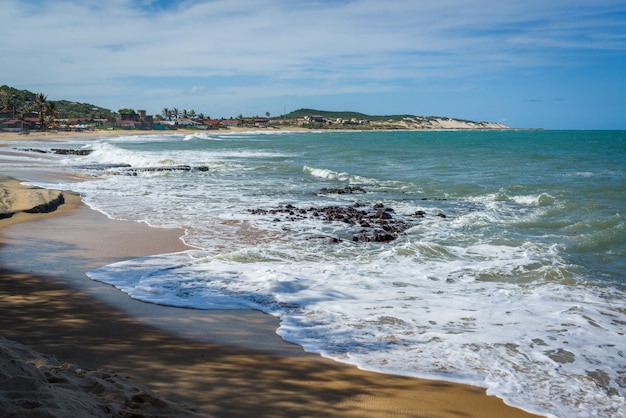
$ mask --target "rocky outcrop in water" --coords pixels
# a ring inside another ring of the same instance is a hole
[[[393,208],[385,207],[381,202],[371,206],[356,203],[352,206],[334,206],[299,208],[289,204],[285,206],[269,209],[256,208],[247,210],[252,214],[265,216],[274,215],[273,222],[290,221],[296,221],[308,219],[317,220],[321,222],[337,222],[344,223],[350,231],[354,231],[349,239],[356,242],[389,242],[395,240],[408,229],[415,225],[418,218],[426,216],[425,212],[419,211],[409,216],[398,216]],[[329,242],[341,242],[339,238],[331,237]]]
[[[94,151],[87,149],[55,149],[55,148],[48,150],[39,149],[35,148],[24,148],[22,149],[17,149],[20,151],[30,152],[43,153],[50,153],[60,155],[72,155],[85,156],[90,154]]]
[[[346,194],[363,193],[367,192],[362,187],[358,186],[347,186],[343,188],[323,188],[319,190],[318,194]]]
[[[118,171],[115,171],[111,174],[122,175],[126,175],[135,176],[139,173],[144,172],[192,172],[196,171],[199,172],[204,172],[209,171],[209,166],[197,166],[195,167],[187,165],[177,165],[175,166],[164,166],[150,167],[128,168],[124,168]]]
[[[110,174],[117,175],[124,175],[135,176],[139,173],[144,172],[194,172],[192,171],[204,172],[209,171],[209,166],[203,166],[178,165],[166,166],[144,167],[133,167],[129,164],[122,163],[118,164],[93,164],[76,167],[79,168],[93,170],[105,170],[110,171]],[[42,153],[50,153],[60,155],[71,155],[84,156],[89,155],[94,151],[87,149],[54,149],[47,150],[35,148],[24,148],[19,151]]]

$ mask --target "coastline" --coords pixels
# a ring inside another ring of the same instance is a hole
[[[119,260],[187,249],[179,239],[183,231],[151,228],[142,224],[112,220],[82,204],[77,196],[71,196],[56,211],[48,214],[18,214],[0,221],[1,246],[0,259],[5,267],[2,284],[3,300],[16,302],[3,304],[0,319],[4,337],[22,342],[39,351],[91,368],[109,368],[139,380],[161,396],[183,402],[202,412],[223,416],[429,416],[445,417],[460,416],[532,416],[520,410],[506,406],[501,400],[487,395],[483,389],[462,385],[366,372],[350,366],[305,353],[298,347],[282,341],[275,333],[276,319],[255,311],[195,311],[147,304],[133,300],[109,286],[92,282],[83,274],[89,269]]]
[[[243,132],[252,132],[265,131],[269,132],[284,131],[312,131],[314,130],[296,126],[291,126],[287,127],[263,128],[231,127],[227,129],[213,130],[196,130],[188,129],[168,130],[164,131],[160,130],[101,130],[77,132],[64,132],[56,131],[40,132],[34,131],[26,135],[13,132],[0,131],[0,141],[37,141],[41,140],[50,141],[62,141],[69,138],[93,138],[95,139],[107,137],[124,136],[149,135],[185,135],[201,133],[214,133],[219,134]]]
[[[0,141],[22,141],[31,140],[62,141],[69,138],[99,138],[121,136],[164,135],[189,135],[201,133],[218,134],[223,134],[249,132],[302,132],[335,131],[354,132],[360,129],[325,128],[319,129],[308,128],[301,126],[286,125],[282,126],[260,127],[229,127],[224,129],[210,130],[187,129],[183,128],[174,130],[135,130],[113,129],[109,130],[101,129],[93,131],[72,132],[58,131],[49,131],[43,132],[33,131],[25,135],[17,132],[0,131]],[[437,131],[477,131],[486,130],[490,131],[499,130],[543,130],[543,128],[513,128],[502,126],[488,128],[482,127],[465,127],[452,124],[426,128],[413,127],[392,128],[383,126],[363,129],[365,131],[405,131],[409,132],[414,131],[422,132]]]

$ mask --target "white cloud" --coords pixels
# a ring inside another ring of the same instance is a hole
[[[242,0],[181,1],[179,5],[156,12],[159,2],[126,0],[100,1],[59,0],[52,2],[7,0],[2,7],[4,36],[0,36],[3,64],[0,68],[0,80],[16,87],[39,85],[51,94],[57,91],[64,96],[74,89],[92,97],[128,94],[149,95],[145,91],[178,90],[177,95],[196,95],[214,91],[237,90],[240,97],[289,93],[302,95],[344,92],[396,90],[397,86],[428,81],[459,80],[521,70],[563,65],[567,62],[587,60],[587,54],[623,54],[626,49],[626,37],[623,19],[626,8],[622,1],[534,0],[523,2],[441,0],[436,2],[401,0],[308,1],[260,0],[252,3]]]
[[[205,96],[207,93],[207,88],[203,86],[192,86],[192,87],[189,92],[189,94],[194,95],[201,96]]]

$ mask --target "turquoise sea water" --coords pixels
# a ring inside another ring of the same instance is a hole
[[[280,336],[311,351],[370,370],[477,384],[514,405],[552,416],[625,416],[626,358],[626,131],[541,131],[502,131],[201,133],[190,135],[142,136],[68,142],[57,147],[93,149],[89,156],[59,156],[57,162],[67,170],[95,176],[100,180],[62,185],[81,193],[87,203],[112,217],[186,228],[185,241],[200,249],[179,254],[130,260],[89,272],[91,278],[111,283],[133,297],[150,302],[197,308],[255,308],[281,317]],[[326,208],[352,208],[372,216],[381,203],[391,218],[406,227],[390,242],[366,242],[357,238],[376,229],[376,219],[370,228],[312,215]],[[156,171],[152,169],[189,164],[190,170]],[[50,144],[31,144],[39,149]]]

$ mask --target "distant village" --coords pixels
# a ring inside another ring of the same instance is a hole
[[[0,110],[0,130],[12,132],[47,131],[74,131],[106,129],[141,130],[176,130],[180,129],[199,130],[214,130],[234,128],[238,127],[266,129],[294,126],[318,129],[329,128],[366,127],[370,125],[371,121],[354,119],[344,120],[340,118],[329,119],[320,115],[309,115],[299,118],[274,118],[254,116],[250,117],[240,116],[235,119],[209,119],[198,116],[168,117],[148,115],[145,110],[138,110],[104,118],[92,117],[58,118],[42,118],[38,112],[25,112],[17,116],[10,110]]]
[[[158,131],[177,130],[227,130],[233,128],[286,129],[293,127],[312,129],[402,130],[428,130],[509,129],[507,125],[491,122],[477,122],[441,117],[405,117],[399,120],[391,119],[381,121],[379,120],[331,118],[313,114],[297,118],[274,118],[254,116],[248,117],[241,116],[235,119],[205,119],[198,117],[179,117],[168,119],[158,116],[148,115],[144,109],[133,113],[123,113],[118,116],[111,116],[104,118],[90,117],[43,119],[35,112],[27,112],[18,116],[7,110],[0,110],[0,131],[27,133],[33,131],[71,132],[94,131],[99,129],[112,130],[154,130]]]
[[[265,117],[240,115],[236,118],[213,119],[192,111],[165,108],[159,115],[148,115],[146,110],[120,109],[116,112],[87,104],[62,101],[51,101],[42,93],[35,94],[27,91],[11,90],[15,93],[7,93],[8,86],[2,86],[0,93],[0,131],[15,132],[27,134],[32,131],[50,131],[55,132],[109,130],[157,130],[162,131],[183,129],[188,130],[214,130],[238,128],[269,129],[288,129],[293,127],[309,129],[405,130],[426,130],[449,129],[454,130],[477,129],[509,129],[506,125],[493,122],[477,122],[443,117],[402,115],[394,116],[372,116],[351,112],[333,112],[302,109],[289,114],[271,118],[267,111]],[[77,107],[80,111],[67,112],[68,107],[73,109]]]

